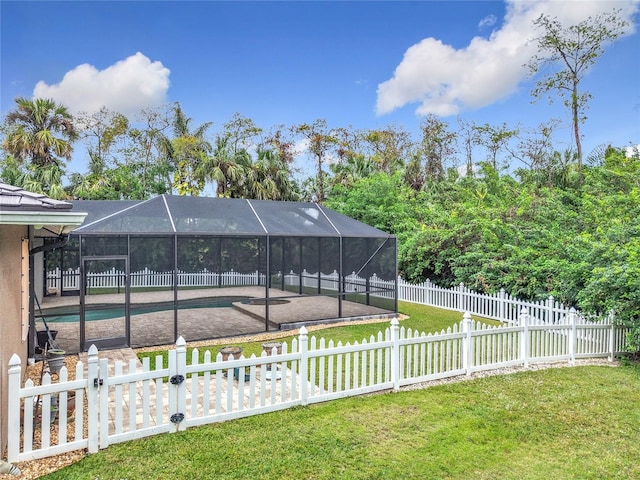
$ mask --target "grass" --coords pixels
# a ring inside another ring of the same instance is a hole
[[[587,366],[521,372],[435,386],[425,389],[349,398],[195,428],[173,434],[164,434],[111,446],[55,473],[42,477],[47,480],[64,479],[126,480],[149,479],[369,479],[515,479],[619,479],[640,478],[640,443],[636,441],[640,420],[640,365],[626,365],[621,367]],[[402,303],[401,311],[412,316],[401,324],[421,331],[436,332],[458,322],[461,314]],[[345,341],[359,340],[387,326],[383,324],[354,325],[315,332],[327,338]],[[261,342],[243,344],[246,352],[261,353]]]
[[[435,333],[459,323],[462,319],[462,313],[406,302],[399,302],[399,312],[410,317],[401,322],[400,326],[428,333]],[[366,338],[368,340],[371,335],[377,336],[378,332],[390,326],[388,320],[377,323],[357,324],[335,327],[330,327],[317,331],[311,332],[310,336],[314,335],[319,338],[332,339],[336,345],[339,341],[344,344],[348,342],[352,343]],[[263,341],[256,342],[243,342],[225,343],[209,347],[199,347],[199,355],[202,362],[205,351],[210,350],[213,359],[221,348],[232,345],[242,347],[244,356],[249,357],[253,354],[260,356],[263,350],[262,345]],[[151,357],[152,362],[157,355],[163,355],[166,365],[166,349],[161,350],[139,353],[139,357]],[[287,342],[290,346],[293,339],[299,335],[296,329],[291,335],[283,338],[278,338],[277,341]],[[499,325],[499,322],[479,317],[471,317],[475,320],[479,320],[494,325]],[[190,361],[192,348],[188,348],[188,361]]]
[[[112,446],[44,478],[49,480],[60,479],[132,480],[141,479],[388,479],[617,479],[640,478],[640,443],[636,441],[640,416],[640,368],[636,366],[610,367],[582,367],[529,371],[436,386],[427,389],[350,398],[196,428],[174,434],[165,434]]]

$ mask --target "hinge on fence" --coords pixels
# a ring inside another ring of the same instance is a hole
[[[176,414],[172,414],[170,418],[171,423],[176,424],[177,424],[183,421],[185,417],[186,416],[182,413],[174,413]]]
[[[98,388],[98,387],[103,385],[103,379],[99,378],[94,378],[94,388]]]
[[[185,379],[183,375],[179,374],[171,376],[170,379],[170,383],[174,385],[178,385],[182,383]]]

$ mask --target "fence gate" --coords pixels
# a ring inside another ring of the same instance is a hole
[[[82,265],[80,305],[80,331],[81,347],[84,352],[93,344],[99,349],[123,348],[129,346],[130,340],[130,320],[128,303],[130,286],[128,261],[126,256],[111,256],[109,257],[84,257]]]

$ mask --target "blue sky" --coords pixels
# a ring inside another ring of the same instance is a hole
[[[580,21],[587,15],[619,6],[635,26],[639,1],[522,1],[326,2],[154,2],[0,1],[1,29],[0,114],[4,115],[13,108],[15,96],[45,96],[54,98],[76,111],[91,111],[103,106],[131,115],[143,107],[178,101],[195,126],[212,120],[211,134],[217,133],[236,111],[266,130],[275,125],[292,125],[324,118],[330,127],[379,128],[395,123],[416,135],[422,116],[434,112],[455,126],[457,116],[481,124],[533,127],[555,116],[567,123],[556,135],[559,149],[572,146],[568,114],[559,100],[551,106],[545,99],[530,104],[531,81],[526,79],[521,67],[533,47],[525,42],[532,37],[531,19],[544,12],[568,21]],[[622,146],[640,143],[640,39],[635,30],[610,46],[582,84],[594,95],[583,128],[585,154],[604,142]],[[84,159],[76,155],[68,167],[70,171],[85,171]]]

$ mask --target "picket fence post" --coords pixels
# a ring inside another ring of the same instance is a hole
[[[616,328],[614,320],[614,315],[613,310],[608,313],[607,320],[610,324],[609,343],[609,355],[608,360],[613,362],[615,355],[615,347],[616,343],[615,339],[616,335]]]
[[[546,314],[546,321],[549,325],[554,323],[553,320],[554,315],[553,314],[554,300],[555,302],[553,295],[549,296],[546,302],[547,311]]]
[[[529,367],[529,326],[528,311],[524,306],[521,310],[518,321],[519,325],[522,329],[520,333],[520,357],[522,361],[525,368]]]
[[[182,431],[186,430],[186,416],[187,404],[186,400],[187,396],[186,368],[187,364],[187,352],[185,339],[180,335],[176,342],[175,371],[174,375],[177,375],[183,380],[176,383],[176,398],[177,396],[176,412],[184,414],[177,423],[177,431]]]
[[[87,429],[88,453],[97,453],[100,447],[100,426],[99,417],[103,415],[108,419],[108,410],[100,413],[100,408],[101,402],[97,399],[102,381],[99,377],[98,370],[98,349],[93,343],[88,350],[87,365],[87,387],[86,391],[87,399]]]
[[[433,290],[431,282],[429,279],[426,279],[424,284],[425,290],[423,291],[427,294],[424,295],[424,303],[428,305],[433,305],[434,303],[433,296]]]
[[[299,342],[300,364],[299,368],[301,383],[301,403],[303,406],[308,404],[308,362],[309,358],[308,351],[308,330],[302,325],[299,332]]]
[[[18,460],[20,449],[20,415],[20,403],[21,373],[21,361],[17,354],[14,353],[9,360],[8,381],[8,436],[7,461],[11,463]]]
[[[569,312],[569,320],[571,327],[569,338],[569,359],[570,363],[574,363],[576,358],[577,336],[577,314],[575,308],[572,307]]]
[[[400,360],[399,323],[398,319],[395,317],[391,319],[390,326],[391,339],[392,343],[391,350],[391,379],[393,386],[393,391],[399,391],[400,385]]]
[[[464,283],[461,282],[458,287],[457,304],[457,309],[458,311],[462,311],[464,310],[463,303],[463,295]]]
[[[506,292],[505,292],[504,288],[501,288],[499,292],[498,314],[499,320],[503,322],[507,321],[506,320],[505,311],[506,310],[505,306],[505,296]]]
[[[471,376],[471,372],[473,357],[473,346],[472,337],[473,323],[470,312],[466,311],[464,314],[462,322],[462,331],[464,335],[462,339],[462,365],[467,376]]]

